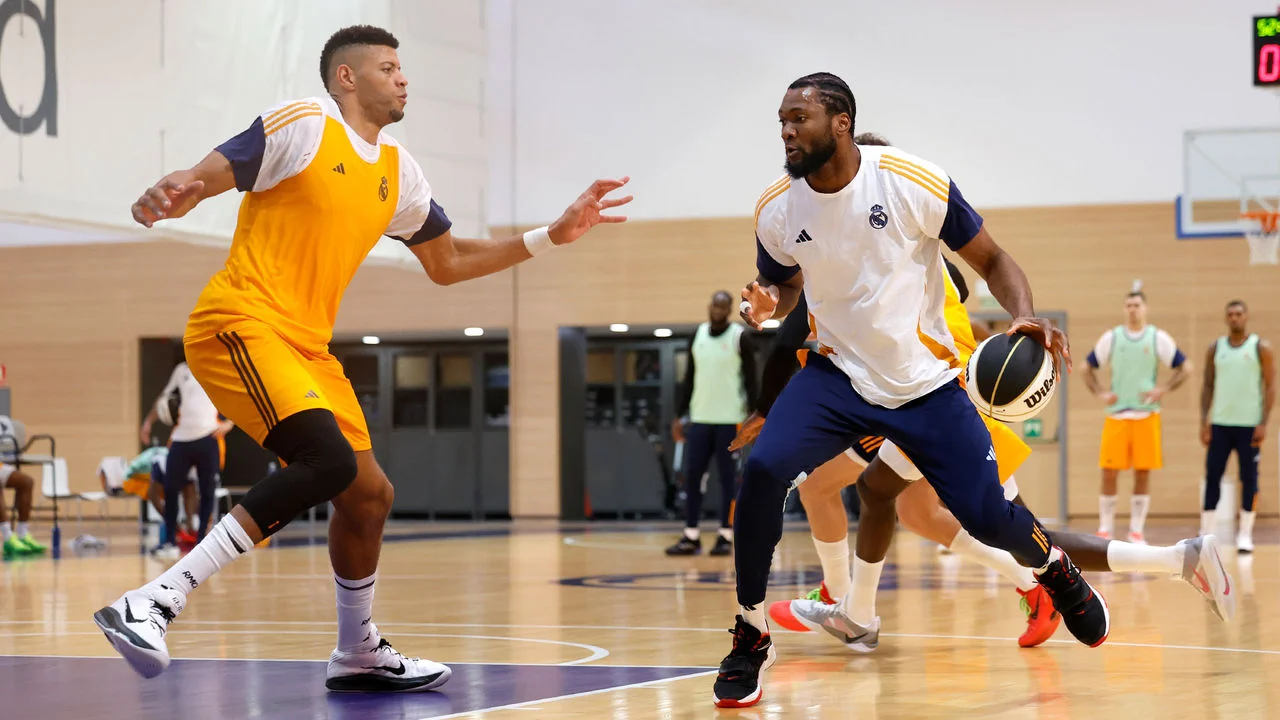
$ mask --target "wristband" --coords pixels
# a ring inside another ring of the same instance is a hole
[[[526,248],[533,257],[550,250],[555,247],[549,235],[549,229],[546,225],[527,232],[523,234],[523,241]]]

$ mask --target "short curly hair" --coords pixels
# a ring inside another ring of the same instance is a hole
[[[334,57],[341,49],[356,45],[385,46],[398,50],[399,42],[391,32],[379,27],[368,25],[356,25],[343,28],[334,33],[326,42],[320,56],[320,72],[323,84],[327,89]]]

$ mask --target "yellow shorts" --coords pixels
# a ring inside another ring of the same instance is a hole
[[[371,441],[362,409],[339,361],[330,354],[300,349],[259,321],[247,319],[231,322],[215,336],[185,341],[186,360],[194,376],[221,413],[261,444],[281,420],[308,409],[324,409],[332,411],[343,434],[356,452],[371,450]]]
[[[1020,437],[1001,422],[979,413],[990,434],[996,457],[1000,482],[1003,486],[1031,454],[1031,449]],[[915,480],[922,479],[923,475],[896,445],[886,439],[880,446],[879,457],[897,474],[905,480]]]
[[[1120,419],[1109,417],[1105,419],[1100,450],[1100,468],[1108,470],[1159,470],[1162,466],[1162,452],[1161,425],[1159,413],[1153,413],[1143,419]]]
[[[124,493],[134,495],[142,499],[148,499],[151,482],[150,474],[145,475],[138,475],[132,476],[124,480],[122,484],[121,489]]]

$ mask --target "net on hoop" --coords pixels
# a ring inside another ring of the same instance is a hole
[[[1269,264],[1273,265],[1280,264],[1280,212],[1248,212],[1241,215],[1242,220],[1246,221],[1245,236],[1249,244],[1250,252],[1250,264],[1254,265]]]

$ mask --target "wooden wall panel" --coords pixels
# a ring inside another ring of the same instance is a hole
[[[718,288],[735,292],[754,275],[755,249],[750,217],[637,223],[598,229],[583,241],[496,276],[445,288],[433,286],[418,270],[366,267],[352,283],[339,317],[338,334],[435,332],[472,325],[510,329],[512,341],[512,508],[516,515],[544,516],[558,513],[557,327],[564,325],[687,323],[703,320],[709,294]],[[0,250],[0,269],[6,270],[6,301],[0,314],[0,361],[9,365],[16,413],[39,431],[57,428],[72,464],[75,487],[88,487],[99,456],[132,451],[136,424],[137,338],[180,334],[187,314],[205,281],[223,263],[224,250],[171,243]],[[1238,296],[1251,304],[1253,329],[1280,343],[1280,268],[1248,266],[1244,240],[1177,241],[1172,204],[1003,209],[986,213],[989,229],[1031,276],[1038,308],[1067,311],[1078,373],[1091,346],[1102,332],[1122,321],[1122,298],[1135,278],[1142,278],[1151,303],[1151,321],[1168,330],[1201,369],[1205,349],[1221,331],[1224,302]],[[1204,453],[1196,438],[1199,375],[1165,401],[1166,468],[1154,480],[1152,514],[1195,514]],[[1070,510],[1077,515],[1096,515],[1098,439],[1103,410],[1078,379],[1070,379]],[[1057,490],[1038,487],[1056,480],[1052,452],[1041,452],[1018,477],[1038,506],[1055,500]],[[1273,436],[1264,450],[1261,510],[1276,513],[1279,477]],[[68,385],[57,380],[83,363],[96,365]]]
[[[224,249],[170,242],[134,244],[0,249],[0,268],[6,278],[0,313],[0,363],[6,364],[13,397],[13,415],[28,424],[29,431],[54,434],[68,463],[73,490],[95,489],[95,469],[104,455],[127,455],[137,450],[138,402],[138,338],[182,336],[187,316],[208,279],[221,268],[227,254]],[[472,325],[497,329],[509,328],[512,315],[511,272],[447,288],[433,285],[420,269],[365,267],[355,277],[339,315],[336,333],[394,332],[417,333],[455,330]]]

